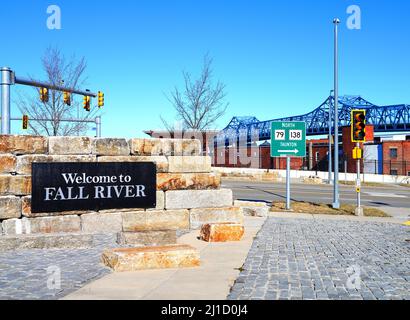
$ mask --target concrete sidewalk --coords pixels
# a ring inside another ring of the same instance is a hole
[[[243,240],[239,242],[219,243],[208,243],[198,240],[199,231],[194,231],[179,238],[178,242],[196,247],[200,252],[201,266],[197,268],[185,269],[150,270],[137,272],[113,273],[87,285],[79,290],[63,298],[65,300],[93,300],[97,299],[118,300],[184,300],[188,299],[197,300],[225,300],[245,261],[254,238],[263,225],[266,219],[262,218],[245,217],[245,235]]]
[[[402,224],[408,220],[409,220],[406,216],[400,217],[359,217],[351,215],[336,215],[328,214],[330,215],[322,214],[295,213],[291,212],[270,212],[269,215],[270,217],[283,218],[305,219],[316,220],[336,220],[347,221],[368,222],[389,223],[398,224]]]

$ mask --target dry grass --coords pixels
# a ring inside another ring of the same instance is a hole
[[[319,204],[307,202],[292,202],[291,205],[293,212],[298,213],[320,214],[337,215],[355,215],[355,205],[342,205],[340,209],[333,209],[330,205],[324,204]],[[379,209],[367,207],[364,207],[364,215],[368,217],[391,217],[383,211]],[[285,202],[273,202],[272,205],[271,211],[276,212],[282,212],[286,211],[286,206]]]
[[[362,187],[384,187],[389,184],[387,184],[372,182],[363,182],[361,183]],[[343,185],[354,186],[356,185],[356,182],[352,181],[339,181],[339,183]]]

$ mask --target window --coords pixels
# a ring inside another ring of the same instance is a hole
[[[398,170],[394,169],[390,170],[390,175],[395,176],[399,175],[398,174]]]
[[[396,148],[390,148],[390,158],[395,159],[398,157],[398,149]]]
[[[409,170],[408,175],[410,178],[410,172]]]

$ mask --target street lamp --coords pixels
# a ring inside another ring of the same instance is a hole
[[[338,179],[339,181],[339,128],[338,123],[339,119],[338,110],[338,53],[338,26],[340,23],[340,19],[337,18],[333,20],[334,28],[334,107],[335,112],[334,119],[335,125],[334,158],[334,178],[333,209],[339,209],[340,207]]]
[[[328,183],[329,185],[332,184],[332,98],[334,94],[334,90],[331,90],[330,93],[329,112],[328,111],[329,123],[328,121],[329,128],[328,155]]]

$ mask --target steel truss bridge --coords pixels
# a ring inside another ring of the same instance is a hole
[[[229,145],[239,142],[251,142],[271,140],[271,123],[274,121],[302,121],[306,122],[308,136],[329,134],[329,108],[331,112],[332,128],[334,134],[334,96],[329,96],[326,101],[313,111],[304,115],[290,117],[265,121],[260,121],[254,117],[234,117],[226,128],[219,133],[215,140],[218,146]],[[359,96],[343,96],[339,98],[339,123],[340,133],[343,126],[350,126],[351,110],[364,109],[367,111],[367,124],[374,125],[374,132],[401,132],[410,131],[410,105],[403,104],[399,105],[379,106],[373,104]]]

